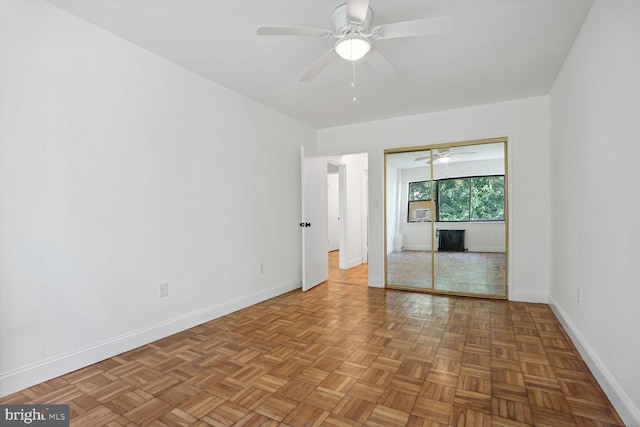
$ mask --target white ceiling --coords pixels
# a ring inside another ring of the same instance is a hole
[[[319,57],[333,46],[332,39],[285,36],[256,36],[256,29],[261,26],[293,26],[331,29],[331,13],[345,1],[335,0],[48,0],[64,9],[127,40],[313,127],[319,128],[489,103],[547,94],[594,0],[370,0],[374,25],[446,15],[454,17],[453,31],[446,35],[373,41],[374,47],[392,63],[398,73],[391,78],[376,74],[365,62],[356,64],[357,101],[352,103],[351,64],[341,60],[334,61],[312,83],[299,83],[299,79]]]

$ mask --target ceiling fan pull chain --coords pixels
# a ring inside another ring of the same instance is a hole
[[[352,61],[352,84],[351,82],[353,93],[353,98],[352,102],[356,103],[356,78],[355,65],[355,61]]]

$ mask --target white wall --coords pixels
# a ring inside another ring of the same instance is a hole
[[[550,94],[552,149],[552,246],[551,303],[596,376],[627,425],[640,425],[640,341],[638,337],[640,290],[639,268],[640,248],[637,243],[640,235],[638,184],[640,180],[640,133],[638,128],[640,89],[640,4],[637,0],[598,0],[594,6]],[[582,303],[577,302],[578,288],[582,289]]]
[[[433,240],[437,251],[438,245],[438,230],[464,230],[465,248],[470,252],[484,252],[505,253],[505,247],[506,235],[505,231],[506,227],[504,222],[500,221],[494,222],[466,222],[462,223],[454,222],[438,222],[434,223]],[[402,224],[402,236],[404,250],[430,251],[432,242],[431,237],[431,222],[406,222],[406,219]],[[387,252],[393,251],[389,247],[388,246]],[[404,208],[405,214],[404,218],[406,218],[406,208]]]
[[[301,286],[299,145],[315,146],[315,131],[90,25],[43,1],[0,1],[0,299],[0,396]],[[169,281],[169,297],[158,298],[158,284]],[[264,262],[264,274],[259,274],[258,263]]]
[[[400,214],[401,180],[401,171],[391,166],[387,166],[386,173],[386,240],[387,254],[396,251],[400,251],[404,245],[401,230],[402,219]]]
[[[406,147],[493,137],[508,136],[508,155],[509,237],[509,296],[512,300],[542,302],[547,302],[549,280],[550,214],[548,190],[550,186],[548,161],[549,149],[548,97],[544,96],[521,100],[338,127],[318,130],[318,149],[326,153],[369,152],[369,206],[370,210],[369,273],[369,286],[383,286],[384,282],[384,148]]]
[[[347,268],[351,268],[358,265],[362,264],[365,259],[363,244],[366,244],[366,227],[363,227],[363,222],[366,222],[366,205],[364,202],[366,195],[366,189],[365,189],[367,173],[367,155],[363,153],[343,155],[330,156],[329,160],[345,165],[346,171],[346,199],[347,205],[346,209],[347,219],[347,240],[346,244],[347,250]]]

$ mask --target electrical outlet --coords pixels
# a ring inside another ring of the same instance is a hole
[[[263,274],[264,272],[264,262],[260,262],[259,265],[259,269],[258,267],[259,274]]]
[[[168,286],[169,286],[168,282],[163,282],[159,284],[159,297],[167,297],[169,292],[169,290]]]
[[[577,289],[577,302],[580,306],[581,303],[582,295],[582,290],[579,286]]]

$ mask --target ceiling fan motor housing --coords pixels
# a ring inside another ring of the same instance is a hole
[[[337,35],[341,37],[350,34],[366,34],[369,29],[373,14],[370,8],[367,9],[367,14],[364,22],[356,22],[352,21],[347,18],[347,4],[344,4],[335,9],[332,16],[332,21]]]

